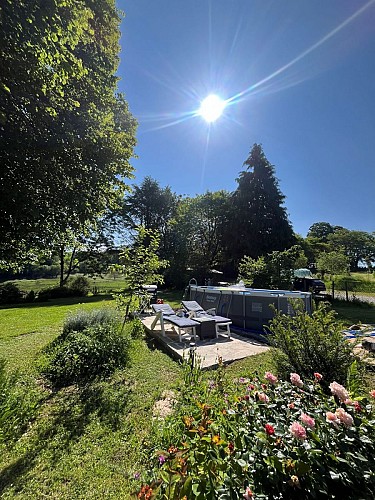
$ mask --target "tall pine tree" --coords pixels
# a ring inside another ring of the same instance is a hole
[[[274,168],[267,159],[260,145],[254,144],[250,153],[244,164],[247,168],[239,174],[238,186],[232,196],[232,223],[229,228],[229,232],[227,240],[230,259],[232,263],[232,269],[236,270],[239,261],[245,255],[256,258],[276,250],[284,250],[294,244],[294,237],[292,227],[283,204],[285,197],[280,191]]]

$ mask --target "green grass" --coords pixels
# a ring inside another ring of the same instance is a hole
[[[98,293],[105,294],[109,293],[116,292],[123,290],[125,286],[125,282],[122,278],[118,278],[114,279],[109,277],[102,278],[88,278],[90,282],[90,286],[93,288],[96,286]],[[28,279],[14,280],[9,280],[8,282],[14,283],[23,291],[28,292],[32,290],[36,292],[46,288],[54,287],[59,285],[59,278],[52,278],[50,279],[44,278],[42,279],[38,279],[32,280]]]
[[[337,318],[342,321],[346,327],[354,324],[359,322],[364,324],[368,323],[371,324],[375,324],[375,305],[366,303],[359,303],[347,302],[343,300],[334,300],[332,306],[333,308],[338,314]]]
[[[6,358],[9,369],[31,370],[34,358],[43,347],[57,335],[67,314],[82,308],[91,309],[106,306],[113,306],[114,302],[110,297],[100,296],[93,297],[56,299],[43,303],[24,304],[15,306],[0,306],[0,356]]]
[[[24,437],[10,451],[4,448],[0,454],[0,486],[1,498],[37,499],[48,498],[84,499],[107,498],[130,498],[130,493],[140,487],[134,480],[134,474],[147,466],[148,457],[144,457],[143,446],[151,440],[153,426],[152,409],[164,390],[178,387],[181,370],[178,364],[158,350],[151,348],[142,340],[134,341],[131,354],[132,364],[106,381],[97,382],[81,389],[70,387],[49,396],[43,406],[39,417]]]
[[[131,493],[137,491],[141,484],[134,479],[134,474],[146,470],[150,459],[144,452],[157,436],[157,422],[152,419],[152,409],[164,390],[173,389],[177,394],[181,385],[182,371],[180,366],[157,348],[152,340],[140,339],[132,342],[130,363],[124,370],[120,370],[107,380],[97,381],[84,387],[71,386],[55,393],[45,389],[43,402],[36,420],[30,423],[29,429],[13,447],[0,446],[0,497],[4,499],[41,499],[45,498],[68,499],[131,498]],[[43,389],[43,385],[36,375],[34,361],[41,349],[59,333],[66,314],[79,308],[91,309],[105,305],[111,307],[115,304],[109,297],[96,296],[83,299],[59,299],[48,302],[0,308],[0,356],[6,357],[10,368],[18,368],[34,377]],[[230,379],[257,373],[262,377],[265,371],[275,371],[271,351],[233,363],[225,368],[225,372]],[[374,308],[334,304],[342,319],[353,324],[359,314],[363,322],[375,322]],[[174,307],[179,307],[183,291],[161,291],[159,296]],[[203,375],[210,378],[213,374],[209,371]]]

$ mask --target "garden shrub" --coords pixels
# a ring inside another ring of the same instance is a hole
[[[125,366],[128,358],[129,340],[127,335],[119,332],[119,325],[114,316],[108,315],[101,309],[99,312],[93,311],[87,315],[79,314],[75,319],[76,330],[72,329],[74,322],[74,318],[69,318],[61,335],[54,340],[45,350],[45,355],[41,363],[41,371],[56,388],[76,383],[84,383],[98,376],[106,376],[112,373],[116,368]],[[87,323],[82,319],[84,315]]]
[[[59,287],[54,287],[43,289],[38,292],[38,295],[37,300],[43,302],[43,301],[47,301],[50,299],[65,298],[73,296],[72,293],[71,289],[67,286],[57,286]]]
[[[71,291],[72,295],[72,296],[79,297],[83,297],[87,296],[90,290],[90,283],[89,279],[83,276],[77,276],[68,281],[68,286]]]
[[[375,490],[375,473],[373,468],[374,440],[375,436],[374,405],[375,390],[371,392],[369,399],[352,400],[344,387],[334,382],[330,384],[330,396],[326,395],[321,387],[322,376],[317,372],[313,381],[302,380],[297,373],[290,374],[290,382],[278,380],[272,373],[265,373],[265,380],[240,378],[234,383],[225,383],[219,374],[208,381],[186,378],[179,409],[165,422],[160,446],[151,453],[151,470],[138,478],[138,498],[191,499],[298,499],[331,498],[371,499]]]
[[[78,276],[71,279],[66,285],[62,286],[58,286],[44,289],[39,291],[37,299],[39,301],[46,301],[50,299],[64,298],[71,297],[83,297],[88,295],[90,288],[90,282],[86,277]]]
[[[294,316],[285,315],[277,311],[269,326],[272,334],[267,336],[271,345],[275,347],[274,354],[276,367],[279,375],[285,378],[291,372],[297,372],[307,378],[312,378],[315,371],[323,374],[323,380],[328,381],[335,380],[342,384],[346,382],[348,370],[355,358],[353,352],[354,344],[349,343],[342,334],[342,326],[336,320],[336,311],[329,310],[326,304],[320,303],[316,310],[310,315],[303,310],[302,305],[294,306],[295,312]]]
[[[35,417],[41,395],[34,382],[29,379],[25,374],[21,376],[16,372],[8,374],[6,370],[6,363],[4,359],[0,359],[0,443],[11,443],[17,439],[27,428],[30,421]]]
[[[118,316],[114,309],[108,308],[99,308],[89,311],[82,309],[79,310],[73,314],[69,314],[64,322],[62,334],[60,337],[64,338],[71,332],[81,332],[90,327],[97,325],[111,324],[116,325],[118,322]]]
[[[9,283],[0,284],[0,304],[15,304],[21,302],[23,297],[23,293],[15,283]]]

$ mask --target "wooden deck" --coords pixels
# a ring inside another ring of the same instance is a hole
[[[270,348],[256,340],[246,338],[231,332],[230,338],[225,334],[220,334],[218,338],[201,341],[198,337],[195,345],[196,353],[201,360],[201,364],[203,369],[215,368],[218,363],[219,356],[225,364],[267,351]],[[165,329],[166,335],[163,337],[159,322],[152,331],[151,326],[156,316],[147,316],[142,319],[142,322],[148,335],[154,338],[167,353],[177,360],[181,360],[189,355],[190,343],[195,341],[190,333],[182,335],[182,341],[180,344],[177,332],[173,329],[172,325],[165,323]]]

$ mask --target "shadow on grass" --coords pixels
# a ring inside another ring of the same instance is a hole
[[[56,307],[69,305],[73,305],[82,303],[92,303],[99,302],[107,300],[113,300],[113,295],[94,295],[96,296],[82,297],[72,297],[56,299],[51,299],[45,302],[40,302],[24,303],[8,305],[1,305],[0,309],[31,309],[43,307]]]
[[[342,321],[348,326],[359,322],[365,324],[375,324],[375,305],[370,303],[357,300],[346,301],[342,299],[336,299],[332,301],[332,307],[338,314],[337,318]]]
[[[43,412],[30,434],[28,442],[22,455],[0,471],[0,494],[11,485],[18,492],[29,481],[28,474],[37,464],[38,458],[41,454],[48,458],[43,460],[44,464],[48,461],[48,467],[55,467],[63,455],[69,452],[70,447],[80,439],[85,433],[88,425],[95,420],[110,431],[116,431],[120,426],[122,417],[132,389],[122,378],[108,381],[96,381],[83,387],[71,386],[52,394],[45,403]]]

